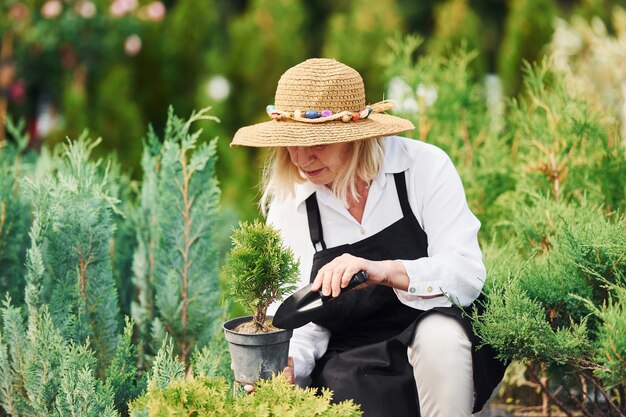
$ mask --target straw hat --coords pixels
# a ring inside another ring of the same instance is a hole
[[[408,120],[382,113],[393,106],[393,102],[385,101],[366,106],[363,80],[359,73],[350,67],[333,59],[309,59],[287,70],[279,80],[275,97],[275,104],[267,107],[267,113],[273,120],[240,128],[236,133],[230,146],[240,145],[258,147],[293,146],[307,146],[345,142],[384,136],[389,136],[414,129],[414,125]]]

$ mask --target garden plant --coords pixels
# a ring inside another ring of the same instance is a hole
[[[291,293],[296,287],[299,275],[299,261],[295,259],[291,249],[284,247],[279,233],[271,225],[258,221],[242,222],[233,233],[231,237],[233,244],[229,257],[223,269],[226,282],[226,294],[246,307],[252,315],[252,327],[250,333],[261,331],[266,332],[270,331],[271,321],[267,319],[267,309],[274,302],[279,301],[286,295]]]
[[[226,282],[226,294],[247,307],[253,315],[231,319],[223,325],[225,336],[229,343],[232,365],[236,381],[240,384],[252,384],[282,372],[288,362],[289,341],[292,335],[292,330],[279,329],[273,326],[267,315],[267,309],[272,303],[280,300],[287,294],[293,291],[299,275],[298,262],[289,248],[284,247],[279,233],[271,225],[257,221],[252,222],[242,222],[232,235],[233,247],[223,269]]]

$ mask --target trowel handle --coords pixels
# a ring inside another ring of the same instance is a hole
[[[340,295],[362,284],[368,279],[368,275],[366,271],[362,270],[352,276],[350,281],[346,287],[341,289]],[[328,301],[333,298],[332,295],[324,296],[320,290],[321,299],[324,303]]]

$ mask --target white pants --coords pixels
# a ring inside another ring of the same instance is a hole
[[[462,326],[454,319],[441,314],[434,313],[427,316],[419,323],[412,343],[407,349],[409,362],[412,365],[418,393],[421,417],[470,417],[472,412],[474,397],[471,344]]]

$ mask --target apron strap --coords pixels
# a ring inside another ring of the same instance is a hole
[[[405,217],[411,216],[413,213],[409,203],[407,190],[406,185],[405,172],[394,173],[394,178],[397,192],[404,218]]]
[[[326,245],[323,239],[323,234],[321,220],[318,203],[316,197],[316,193],[314,193],[306,199],[307,219],[308,217],[309,229],[311,238],[315,251],[318,253],[317,244],[321,244],[322,249],[326,251]]]

